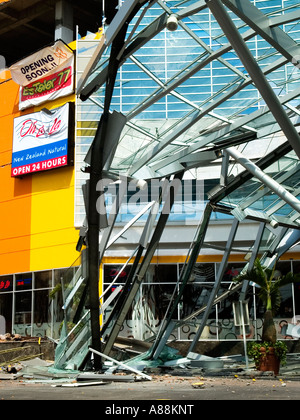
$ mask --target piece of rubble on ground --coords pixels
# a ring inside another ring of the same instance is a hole
[[[22,336],[19,334],[15,334],[5,333],[7,334],[0,335],[0,341],[20,341],[22,340]]]

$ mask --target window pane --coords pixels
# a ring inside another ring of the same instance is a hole
[[[51,304],[49,296],[49,290],[40,290],[34,292],[34,310],[33,319],[34,317],[33,334],[35,336],[40,336],[42,337],[47,336],[51,336]]]
[[[16,307],[15,312],[15,325],[14,323],[15,333],[17,333],[26,336],[31,336],[31,316],[32,292],[19,292],[21,293],[16,293],[15,298],[15,303]]]
[[[115,280],[116,280],[116,284],[124,284],[126,281],[131,268],[131,265],[129,265],[124,269],[121,272],[122,266],[123,265],[110,265],[110,264],[104,266],[104,283],[106,284],[110,284]]]
[[[166,283],[176,283],[177,281],[178,274],[177,273],[177,265],[173,264],[159,264],[161,265],[156,265],[152,266],[153,268],[153,282]]]
[[[9,333],[13,332],[12,331],[12,293],[8,293],[4,294],[4,293],[0,295],[0,315],[4,317],[5,321],[5,329],[4,333],[2,330],[2,334]]]
[[[43,272],[36,272],[35,275],[35,289],[46,288],[52,287],[52,271],[45,271]]]
[[[11,291],[13,290],[13,276],[1,276],[0,279],[0,293]]]
[[[53,291],[52,297],[53,303],[53,320],[54,324],[53,326],[54,332],[54,336],[53,338],[59,337],[59,329],[62,322],[64,318],[64,312],[62,308],[63,306],[63,299],[61,285],[61,281],[67,278],[68,269],[62,269],[58,270],[54,270],[54,281],[55,287]]]
[[[20,274],[16,275],[16,291],[23,290],[28,290],[32,289],[32,273],[29,273],[25,274]]]

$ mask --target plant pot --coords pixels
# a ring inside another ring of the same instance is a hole
[[[261,355],[259,363],[257,367],[258,371],[273,371],[275,376],[279,375],[280,366],[280,362],[279,358],[275,355],[275,351],[274,348],[269,348],[269,350],[267,353],[265,348],[261,348],[260,351],[261,351]]]

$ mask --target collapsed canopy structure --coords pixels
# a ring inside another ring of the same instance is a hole
[[[173,296],[160,331],[153,338],[150,357],[157,358],[176,324],[173,315],[201,251],[212,212],[219,211],[232,216],[232,228],[225,247],[222,261],[207,306],[191,316],[202,314],[201,322],[190,349],[192,350],[200,336],[212,306],[217,298],[221,279],[230,254],[239,225],[245,219],[257,220],[260,224],[246,269],[251,267],[258,254],[266,266],[274,265],[279,257],[300,240],[299,161],[300,154],[299,115],[300,12],[296,1],[252,2],[248,0],[191,0],[175,1],[128,0],[121,2],[114,18],[97,42],[92,58],[82,66],[78,50],[77,108],[81,125],[94,133],[82,162],[87,179],[82,185],[86,214],[77,248],[82,252],[82,262],[65,303],[66,317],[70,315],[68,306],[77,293],[81,296],[76,310],[71,312],[77,339],[69,345],[67,332],[58,349],[57,365],[66,367],[76,353],[82,363],[88,353],[88,345],[108,356],[117,337],[128,310],[143,279],[165,228],[181,181],[187,173],[196,169],[207,170],[216,165],[220,168],[220,182],[209,194],[183,269],[178,280],[179,288]],[[167,187],[148,204],[141,214],[148,214],[127,281],[109,317],[99,327],[99,266],[107,248],[116,238],[112,238],[112,231],[129,183],[135,183],[137,190],[155,180],[167,180]],[[103,179],[118,183],[117,195],[108,212],[105,206],[105,185],[98,186]],[[227,293],[240,292],[240,300],[244,299],[247,288],[247,284],[230,287]],[[97,125],[85,127],[85,115],[99,116]],[[95,367],[101,363],[95,356]]]

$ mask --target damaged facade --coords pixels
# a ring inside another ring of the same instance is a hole
[[[233,283],[234,276],[252,265],[257,257],[283,274],[290,272],[299,273],[299,154],[299,63],[299,13],[296,2],[272,1],[272,7],[244,0],[241,4],[231,0],[189,1],[128,1],[122,2],[114,19],[97,32],[75,40],[69,47],[74,54],[74,93],[44,101],[23,110],[19,109],[19,87],[7,71],[0,86],[2,101],[1,179],[4,186],[0,207],[4,228],[1,233],[0,274],[0,334],[15,333],[25,336],[41,336],[57,340],[56,367],[78,368],[87,363],[91,355],[90,348],[107,357],[121,340],[136,339],[148,344],[149,358],[159,358],[165,344],[171,341],[188,341],[190,353],[195,349],[199,340],[238,341],[260,338],[263,308],[253,284],[242,287]],[[38,120],[60,108],[70,102],[68,141],[68,164],[48,171],[28,169],[19,177],[11,176],[11,161],[16,143],[14,121],[22,115]],[[275,319],[279,338],[298,339],[300,332],[297,327],[300,301],[299,284],[286,286],[282,291],[282,303]],[[240,301],[245,311],[241,320]]]

